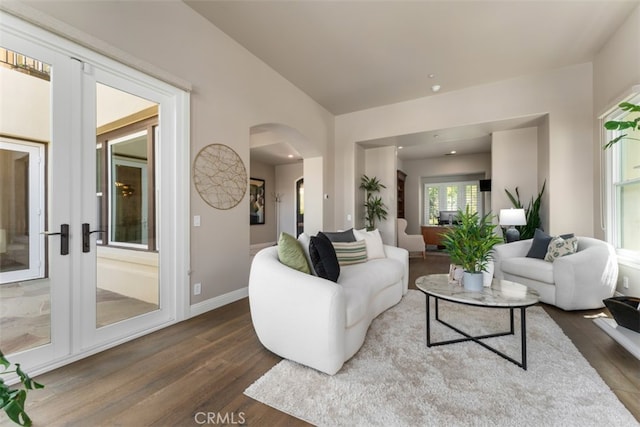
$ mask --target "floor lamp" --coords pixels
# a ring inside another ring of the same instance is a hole
[[[520,240],[520,232],[514,227],[517,226],[526,225],[525,209],[512,209],[501,209],[499,216],[499,222],[500,226],[504,227],[508,227],[505,232],[506,242],[509,243]]]

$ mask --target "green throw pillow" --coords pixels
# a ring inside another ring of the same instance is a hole
[[[304,273],[310,274],[310,269],[302,246],[296,238],[289,234],[282,232],[280,235],[278,242],[278,255],[280,262],[288,266],[289,267]]]

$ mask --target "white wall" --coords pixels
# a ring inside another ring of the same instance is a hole
[[[50,142],[50,124],[51,120],[50,109],[50,82],[2,67],[0,67],[0,116],[0,134],[9,135],[32,139],[32,140]]]
[[[337,116],[335,127],[335,150],[336,190],[335,220],[338,227],[349,228],[353,224],[345,220],[345,214],[354,210],[354,142],[405,134],[489,122],[517,117],[549,115],[549,178],[548,182],[550,219],[548,232],[555,233],[570,229],[581,235],[593,236],[593,154],[592,150],[593,136],[591,131],[592,115],[592,66],[588,63],[571,66],[541,74],[512,79]]]
[[[304,230],[307,234],[314,235],[319,231],[331,229],[331,225],[325,225],[324,221],[325,215],[324,216],[325,203],[329,203],[328,199],[324,198],[325,191],[324,182],[320,177],[322,177],[323,165],[323,158],[317,157],[315,158],[305,158],[303,164],[305,179],[305,205]],[[310,198],[306,196],[309,194],[322,194],[323,198]]]
[[[505,189],[516,197],[515,189],[518,188],[522,205],[527,207],[531,198],[536,198],[539,192],[538,183],[538,133],[536,127],[529,128],[494,132],[492,136],[492,204],[491,209],[494,214],[499,214],[500,209],[512,208],[513,206],[506,193]]]
[[[285,232],[296,237],[296,183],[304,174],[303,162],[290,164],[281,165],[275,166],[276,174],[276,191],[282,195],[280,206],[280,231]]]
[[[385,244],[392,245],[396,245],[396,233],[397,191],[396,146],[388,146],[390,147],[370,148],[364,150],[365,160],[365,174],[370,178],[376,177],[385,187],[378,193],[374,196],[380,196],[388,211],[387,219],[380,221],[376,220],[376,225]],[[362,193],[363,203],[366,199],[364,195],[364,190],[356,190]],[[362,216],[362,229],[367,224]]]
[[[191,146],[192,159],[205,146],[214,143],[226,144],[235,150],[249,168],[250,128],[258,124],[279,123],[297,130],[320,157],[332,156],[333,116],[305,94],[182,2],[122,2],[118,1],[84,2],[46,1],[24,3],[46,14],[49,23],[54,22],[59,31],[75,33],[73,38],[84,44],[93,39],[93,44],[115,48],[157,69],[161,75],[169,74],[192,85],[190,141],[183,141]],[[191,231],[191,283],[202,282],[202,294],[190,297],[193,304],[245,288],[248,284],[250,232],[248,216],[248,197],[235,208],[223,211],[212,208],[204,203],[191,185],[191,215],[201,215],[201,227]],[[321,186],[333,187],[333,166],[323,161],[313,172],[324,181]],[[308,202],[322,210],[322,199]],[[32,19],[43,19],[36,13],[30,13]]]
[[[622,96],[633,86],[640,84],[640,5],[634,11],[595,56],[593,64],[593,91],[594,97],[593,118],[599,117],[617,104]],[[620,270],[617,291],[626,294],[640,297],[640,268],[638,263],[626,263],[620,264]],[[600,183],[602,179],[600,174],[596,173],[593,179],[593,197],[595,201],[593,209],[595,236],[601,239],[605,239],[605,231],[602,224],[603,220],[601,213],[603,209]],[[592,149],[594,156],[593,167],[594,171],[600,171],[600,157],[602,153],[602,147],[606,142],[602,137],[602,127],[599,121],[595,120],[592,127],[594,142]],[[623,289],[622,280],[625,275],[629,278],[629,289]]]
[[[421,178],[426,177],[436,177],[481,174],[486,177],[491,177],[491,153],[481,153],[478,154],[447,156],[426,159],[412,160],[404,160],[402,169],[407,175],[405,186],[405,215],[408,223],[407,230],[407,234],[421,234],[422,217],[420,216],[422,199],[421,192]]]

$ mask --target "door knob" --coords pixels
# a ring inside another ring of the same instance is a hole
[[[94,233],[104,233],[104,230],[90,230],[90,224],[88,223],[83,223],[82,226],[82,247],[83,253],[87,253],[90,252],[90,235]]]
[[[61,224],[60,228],[60,232],[55,232],[45,231],[41,233],[47,236],[60,235],[60,255],[69,255],[69,224]]]

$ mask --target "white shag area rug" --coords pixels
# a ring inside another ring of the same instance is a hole
[[[410,290],[400,303],[382,314],[372,323],[362,348],[336,375],[331,376],[284,359],[244,391],[247,396],[312,424],[324,426],[491,426],[640,426],[563,332],[540,306],[527,309],[527,327],[528,367],[526,371],[473,342],[467,342],[427,348],[425,337],[425,295],[418,291]],[[470,333],[507,331],[509,327],[508,310],[471,307],[440,301],[440,317]],[[520,318],[516,310],[515,335],[487,339],[488,343],[520,361]],[[431,319],[432,341],[461,337],[457,333]]]

